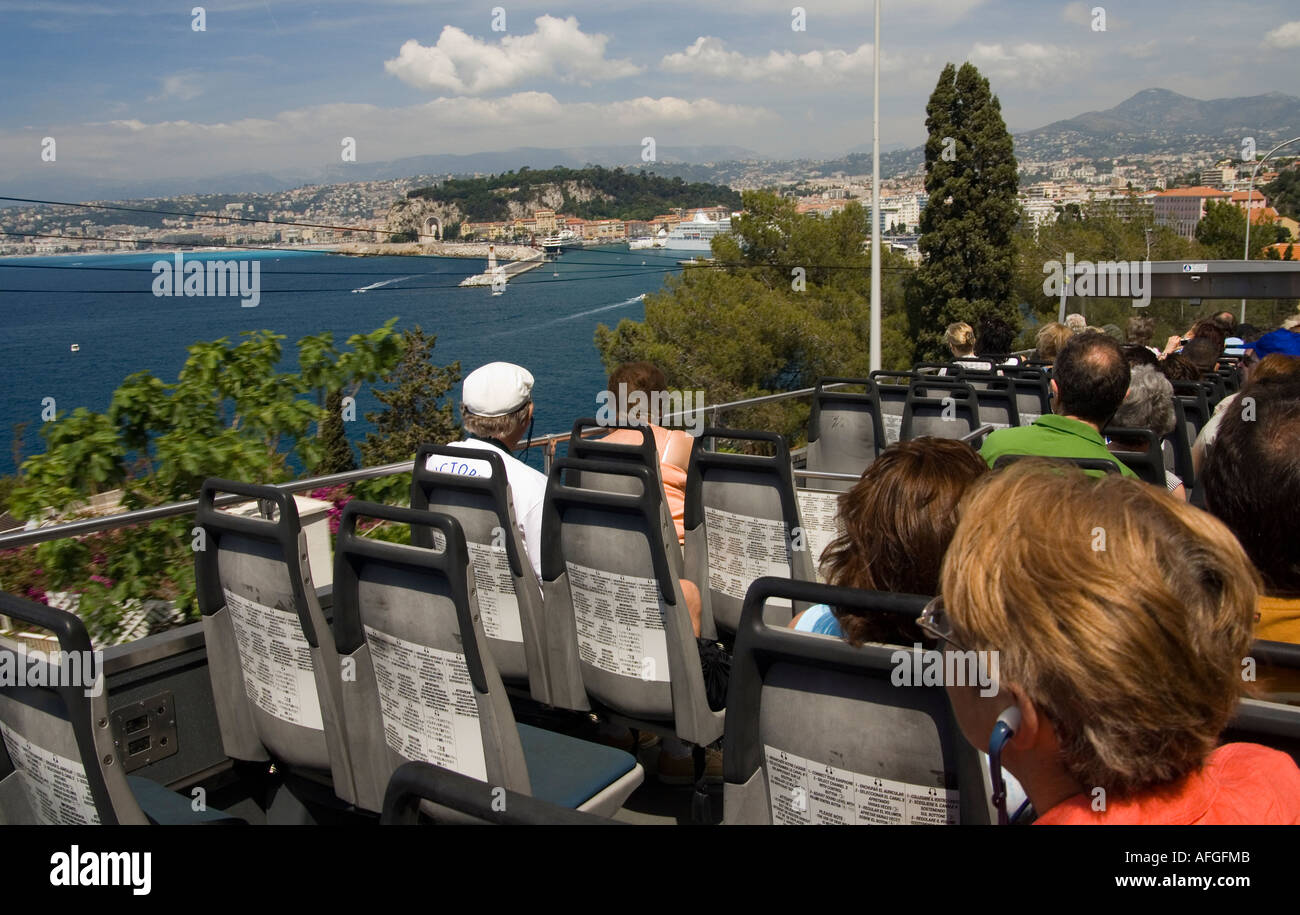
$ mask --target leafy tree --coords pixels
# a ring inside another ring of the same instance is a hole
[[[921,216],[921,265],[913,276],[906,296],[910,327],[918,358],[934,358],[943,355],[942,338],[946,325],[956,320],[975,324],[984,314],[997,313],[1016,327],[1021,319],[1012,301],[1013,259],[1012,234],[1018,220],[1018,176],[1012,141],[988,82],[969,62],[959,69],[947,64],[927,105],[928,140],[925,147],[926,189],[930,199]]]
[[[1292,218],[1300,218],[1300,168],[1294,167],[1282,170],[1279,163],[1279,173],[1276,179],[1261,188],[1271,205],[1276,208],[1280,215]]]
[[[291,455],[310,467],[318,466],[327,453],[310,429],[330,417],[320,402],[337,399],[390,371],[402,352],[392,320],[374,332],[349,337],[350,351],[337,352],[328,333],[299,340],[299,372],[280,371],[282,336],[266,331],[246,332],[238,345],[226,338],[193,344],[175,383],[166,383],[144,371],[132,374],[115,392],[104,415],[81,408],[46,425],[42,431],[48,450],[25,460],[9,503],[16,517],[34,517],[51,508],[58,515],[72,514],[92,496],[118,486],[125,488],[124,502],[129,508],[194,497],[203,478],[214,476],[270,483],[287,477]],[[184,615],[194,613],[193,555],[190,548],[190,518],[176,518],[84,538],[64,538],[20,553],[35,555],[40,567],[21,557],[0,556],[6,587],[37,596],[48,586],[79,592],[79,610],[97,642],[115,642],[120,635],[125,607],[156,597],[174,601]],[[7,580],[16,568],[21,580]]]
[[[1226,201],[1208,201],[1205,215],[1196,226],[1195,237],[1209,256],[1221,259],[1241,259],[1245,244],[1246,218],[1244,209]],[[1262,220],[1252,224],[1250,240],[1250,259],[1261,257],[1264,248],[1277,241],[1277,234],[1272,220]]]
[[[864,252],[869,219],[856,202],[829,218],[797,214],[794,201],[766,192],[745,192],[743,215],[732,221],[733,235],[716,237],[711,244],[716,266],[694,267],[668,279],[662,292],[647,297],[645,322],[623,319],[616,328],[598,326],[594,340],[608,370],[625,361],[645,360],[658,364],[675,390],[704,391],[710,404],[809,386],[822,375],[864,376],[869,370],[869,255]],[[902,258],[886,250],[883,265],[884,334],[881,353],[887,365],[897,368],[905,363],[909,352],[901,326],[901,276],[910,269]],[[728,415],[727,424],[775,430],[797,440],[807,419],[807,403],[779,402]]]
[[[1151,260],[1186,260],[1200,256],[1196,245],[1166,227],[1154,225],[1151,208],[1120,203],[1092,203],[1080,209],[1078,220],[1058,220],[1033,228],[1027,219],[1020,222],[1013,239],[1015,255],[1014,299],[1034,322],[1056,321],[1061,300],[1044,292],[1045,271],[1052,263],[1065,264],[1068,255],[1079,261],[1145,261],[1149,238]],[[1067,312],[1081,311],[1093,325],[1115,324],[1123,328],[1135,312],[1131,298],[1074,298],[1067,300]],[[1178,302],[1153,300],[1142,312],[1157,320],[1157,340],[1187,329],[1187,321]],[[1033,325],[1022,335],[1018,348],[1033,348]]]

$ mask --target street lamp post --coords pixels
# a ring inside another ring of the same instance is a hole
[[[1253,190],[1253,183],[1261,165],[1269,159],[1275,152],[1284,147],[1300,140],[1299,136],[1279,144],[1267,152],[1263,158],[1257,161],[1248,184],[1245,212],[1246,221],[1245,242],[1243,260],[1249,261],[1249,245],[1251,222],[1251,213]],[[1246,301],[1244,297],[1241,302],[1240,323],[1245,323]]]
[[[874,78],[873,95],[872,211],[870,317],[870,333],[869,366],[872,371],[881,369],[881,289],[880,174],[880,142],[879,138],[880,102],[880,0],[875,0],[874,10],[873,59],[873,74]]]

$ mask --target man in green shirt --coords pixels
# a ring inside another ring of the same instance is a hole
[[[1074,335],[1055,359],[1051,383],[1053,414],[1041,416],[1030,426],[996,430],[987,437],[980,454],[992,467],[998,457],[1006,454],[1064,458],[1088,458],[1105,460],[1117,464],[1121,474],[1132,477],[1137,475],[1108,451],[1101,432],[1124,400],[1129,388],[1130,369],[1120,345],[1109,335],[1092,332]]]

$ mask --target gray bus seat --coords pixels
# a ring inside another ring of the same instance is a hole
[[[429,808],[420,802],[427,801],[437,809],[451,810],[480,824],[505,825],[626,825],[614,820],[555,805],[541,799],[498,787],[425,762],[410,761],[395,770],[385,792],[381,825],[415,825],[421,822],[420,812]],[[458,824],[463,822],[461,818],[447,819]],[[441,821],[436,816],[431,818],[434,825]]]
[[[927,396],[941,396],[945,388],[958,388],[959,397],[964,395],[964,388],[973,389],[978,400],[977,420],[980,425],[989,424],[996,429],[1011,428],[1021,424],[1018,412],[1018,398],[1010,379],[990,373],[966,374],[959,379],[955,378],[925,379],[914,385],[915,392]]]
[[[965,382],[943,381],[916,378],[910,387],[905,403],[900,436],[901,440],[910,440],[924,436],[955,439],[968,435],[980,427],[980,403],[976,391]]]
[[[1141,428],[1126,428],[1110,426],[1103,430],[1104,437],[1122,442],[1143,441],[1148,445],[1146,452],[1119,450],[1111,450],[1115,455],[1136,474],[1146,482],[1165,488],[1166,484],[1164,457],[1160,441],[1152,430]]]
[[[806,470],[861,475],[885,446],[884,426],[876,383],[869,378],[824,377],[817,380],[812,396],[812,404],[807,430],[808,439]],[[816,488],[842,492],[852,488],[853,482],[845,480],[817,480]],[[826,384],[856,384],[866,389],[861,393],[825,389]]]
[[[612,814],[642,781],[642,768],[629,753],[517,724],[485,636],[476,594],[476,578],[462,529],[454,516],[353,500],[344,509],[336,546],[334,631],[342,658],[351,661],[352,677],[344,677],[343,701],[360,807],[380,811],[392,773],[406,761],[428,762],[501,788],[583,810]],[[386,543],[357,535],[356,522],[364,517],[425,528],[430,547]]]
[[[1175,417],[1174,427],[1164,439],[1173,455],[1172,467],[1168,467],[1168,459],[1165,465],[1181,478],[1189,494],[1196,487],[1196,477],[1192,454],[1192,444],[1194,440],[1189,440],[1187,435],[1189,428],[1185,412],[1185,407],[1183,398],[1176,396],[1172,398]]]
[[[917,660],[915,650],[871,644],[856,648],[840,639],[769,626],[763,619],[762,604],[771,598],[825,603],[859,610],[918,617],[926,601],[924,597],[878,593],[766,577],[755,582],[747,594],[733,659],[724,742],[724,824],[988,824],[992,810],[978,752],[966,742],[953,716],[944,686],[894,684],[900,657]]]
[[[1245,742],[1260,744],[1288,754],[1300,765],[1300,706],[1283,701],[1276,697],[1267,695],[1261,698],[1244,698],[1240,700],[1235,713],[1220,739],[1220,743]],[[1251,650],[1251,656],[1257,660],[1265,660],[1278,669],[1284,667],[1293,685],[1300,672],[1300,665],[1293,650],[1285,654],[1272,646],[1281,644],[1256,640]],[[1296,649],[1300,646],[1286,645],[1287,649]]]
[[[877,384],[877,393],[884,432],[884,445],[892,444],[900,440],[902,419],[911,381],[917,374],[912,372],[897,372],[882,370],[870,371],[870,378]]]
[[[1002,367],[1002,376],[1010,381],[1016,395],[1017,414],[1020,425],[1029,426],[1041,415],[1048,415],[1052,413],[1049,377],[1040,370],[1008,367]]]
[[[235,824],[244,822],[214,809],[194,810],[191,798],[182,796],[147,778],[126,775],[125,764],[132,751],[143,753],[147,749],[119,745],[112,731],[101,656],[94,654],[83,622],[73,614],[0,591],[0,612],[27,627],[49,631],[57,637],[58,651],[45,654],[0,636],[0,664],[15,675],[0,678],[0,825],[129,825],[187,823]]]
[[[723,715],[709,709],[697,645],[678,577],[673,574],[658,521],[660,493],[645,467],[564,458],[553,465],[543,516],[543,577],[556,704],[569,709],[597,711],[641,729],[677,737],[690,744],[706,746],[721,736]],[[640,482],[640,494],[573,488],[565,482],[569,470],[625,474]]]
[[[713,622],[719,632],[734,633],[739,622],[744,595],[753,579],[767,575],[781,575],[815,582],[815,559],[802,528],[789,453],[783,438],[773,433],[717,428],[709,428],[694,443],[688,474],[684,515],[686,531],[685,551],[686,575],[699,588],[706,618]],[[709,450],[707,443],[714,438],[761,442],[772,446],[772,455],[731,454]],[[795,609],[774,604],[768,610],[789,620]]]
[[[504,463],[499,455],[490,449],[473,450],[426,443],[416,452],[409,505],[413,508],[450,514],[460,523],[477,578],[478,601],[489,650],[506,685],[524,688],[535,701],[549,705],[550,690],[546,663],[545,632],[541,589],[518,528]],[[415,525],[412,529],[412,544],[432,549],[432,530]],[[483,468],[487,473],[469,472]]]
[[[582,460],[624,462],[646,467],[662,487],[658,453],[653,431],[646,425],[599,426],[594,418],[584,418],[575,421],[568,444],[567,457]],[[599,489],[616,492],[638,493],[640,488],[637,479],[617,474],[600,474],[588,471],[569,470],[565,482],[578,488]],[[634,429],[643,436],[640,445],[613,443],[600,439],[582,438],[582,431],[589,428],[618,429]],[[662,523],[668,542],[677,543],[677,532],[666,499],[660,499]],[[676,550],[669,550],[671,562],[679,577],[682,573],[681,547],[679,543]]]
[[[1189,381],[1172,381],[1175,398],[1182,403],[1183,420],[1182,428],[1189,447],[1192,447],[1201,430],[1211,417],[1211,409],[1205,385],[1199,382]]]
[[[1257,698],[1300,707],[1300,644],[1256,639],[1252,646],[1250,656],[1255,662],[1255,680],[1258,690]]]
[[[216,712],[224,750],[233,759],[257,762],[273,761],[282,772],[331,785],[333,795],[350,805],[356,800],[341,711],[340,663],[330,628],[313,587],[306,543],[293,497],[276,488],[208,478],[202,485],[195,520],[204,533],[205,548],[196,552],[196,583]],[[274,517],[243,517],[216,509],[216,494],[225,492],[256,500]],[[296,798],[291,778],[286,778],[286,788]]]
[[[1110,474],[1117,474],[1121,473],[1118,458],[1114,460],[1095,458],[1049,457],[1036,455],[1007,453],[998,456],[992,466],[992,470],[999,470],[1017,461],[1024,460],[1038,460],[1071,465],[1086,471],[1099,471]]]

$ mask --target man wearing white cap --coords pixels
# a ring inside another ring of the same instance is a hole
[[[483,366],[470,373],[463,382],[461,413],[468,440],[454,444],[457,448],[495,450],[505,465],[514,511],[514,516],[531,563],[540,581],[540,539],[543,502],[548,478],[512,455],[531,427],[534,407],[532,399],[533,377],[526,369],[512,363],[495,362]],[[472,462],[459,465],[464,473],[483,473],[487,462]],[[445,469],[431,466],[437,458],[430,457],[430,469]]]

